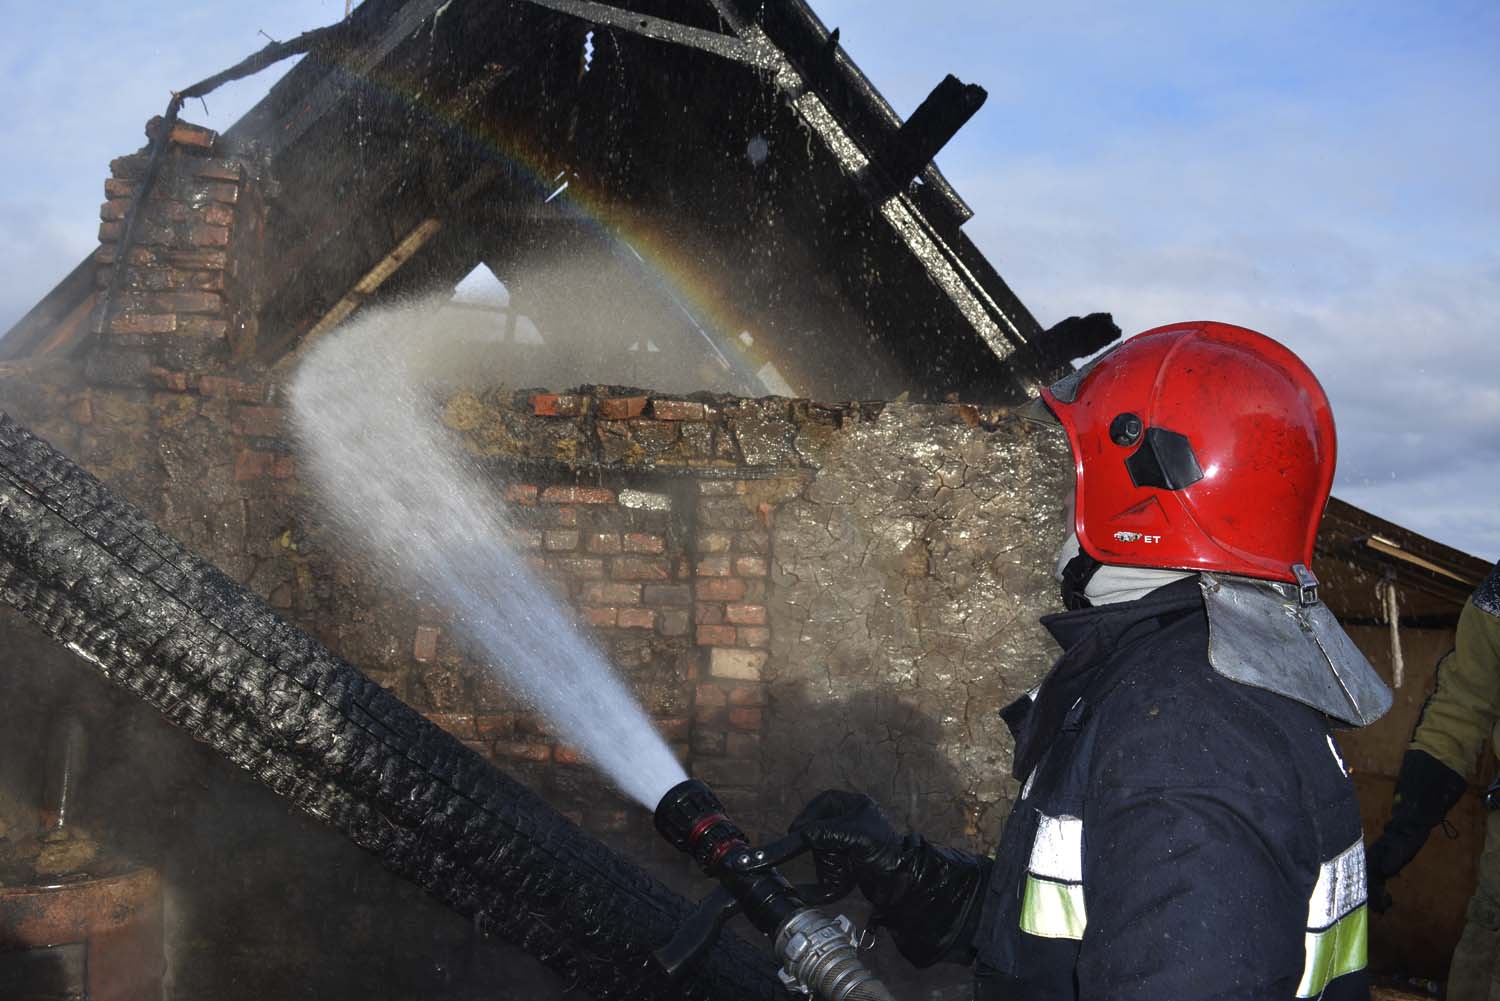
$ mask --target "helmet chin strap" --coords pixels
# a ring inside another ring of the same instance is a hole
[[[1064,606],[1069,610],[1074,610],[1089,607],[1093,604],[1086,593],[1090,582],[1104,565],[1087,553],[1080,550],[1064,567],[1060,580],[1060,592]]]
[[[1071,528],[1059,551],[1054,575],[1060,586],[1060,593],[1065,609],[1074,610],[1091,607],[1085,592],[1089,582],[1104,565],[1082,549],[1076,534]]]

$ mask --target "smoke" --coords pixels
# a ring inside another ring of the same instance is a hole
[[[651,809],[685,773],[638,704],[545,581],[530,570],[515,543],[502,489],[475,467],[439,421],[439,405],[448,388],[497,376],[494,346],[433,320],[440,303],[432,301],[365,314],[312,349],[289,387],[293,428],[308,478],[341,534],[367,552],[390,579],[421,589],[451,612],[457,629],[484,651],[497,678],[545,718],[558,736],[584,752],[622,791]]]
[[[675,394],[705,391],[755,397],[782,390],[780,373],[766,381],[761,360],[748,353],[757,340],[751,332],[723,328],[729,321],[705,316],[701,304],[688,302],[689,291],[638,256],[624,240],[531,248],[524,260],[504,270],[503,286],[486,265],[477,266],[458,286],[451,302],[436,303],[420,335],[427,338],[440,330],[444,343],[482,345],[488,356],[486,374],[511,386],[560,387],[588,383],[627,384]]]

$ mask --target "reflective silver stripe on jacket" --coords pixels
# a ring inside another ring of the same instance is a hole
[[[1083,827],[1081,818],[1069,816],[1055,817],[1041,815],[1032,848],[1020,918],[1022,932],[1041,937],[1080,940],[1087,925],[1082,879],[1083,865]]]
[[[1368,927],[1365,858],[1362,840],[1357,840],[1351,846],[1320,866],[1319,874],[1309,902],[1305,940],[1305,965],[1296,996],[1300,998],[1317,998],[1335,978],[1362,969],[1366,965]]]

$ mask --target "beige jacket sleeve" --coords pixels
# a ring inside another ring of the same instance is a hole
[[[1423,711],[1413,735],[1411,749],[1425,751],[1464,777],[1473,773],[1485,737],[1491,735],[1500,717],[1500,603],[1487,601],[1487,586],[1500,591],[1500,567],[1463,608],[1458,624],[1454,650],[1440,661],[1437,670],[1436,686]]]

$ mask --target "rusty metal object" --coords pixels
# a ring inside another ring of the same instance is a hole
[[[89,1001],[143,1001],[161,998],[164,967],[161,877],[152,869],[136,869],[116,875],[52,885],[0,886],[0,995],[43,999],[80,998]]]

